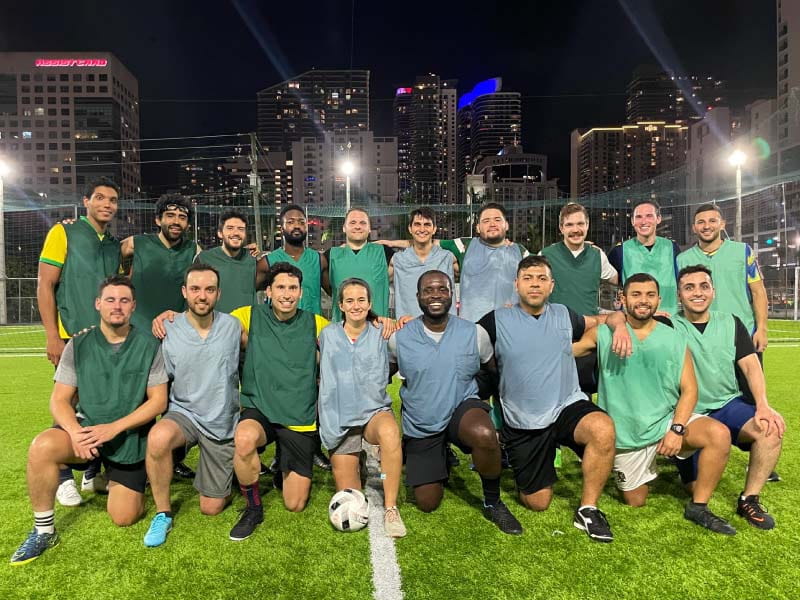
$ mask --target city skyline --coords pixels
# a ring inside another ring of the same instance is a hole
[[[458,79],[459,97],[481,79],[503,76],[504,88],[522,94],[524,149],[549,156],[551,176],[558,177],[561,190],[569,187],[569,140],[572,129],[622,122],[625,114],[625,89],[637,64],[659,64],[646,39],[667,67],[689,75],[707,75],[727,80],[731,103],[740,104],[775,94],[775,8],[744,1],[706,3],[679,2],[637,2],[630,18],[625,8],[633,2],[570,2],[557,6],[501,7],[489,15],[474,11],[469,3],[405,3],[397,15],[389,15],[385,6],[346,2],[311,3],[300,16],[288,6],[261,5],[254,2],[214,3],[144,3],[128,6],[77,9],[64,14],[60,4],[45,1],[34,7],[2,8],[0,51],[111,51],[120,59],[140,81],[142,138],[254,131],[256,127],[256,92],[312,68],[350,68],[370,69],[372,129],[377,137],[391,135],[394,90],[431,71],[444,79]],[[170,169],[144,165],[143,182],[158,185],[172,175]]]

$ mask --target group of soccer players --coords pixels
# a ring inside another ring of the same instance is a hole
[[[204,251],[185,237],[192,209],[182,196],[164,196],[156,206],[157,234],[136,235],[119,242],[107,231],[117,209],[119,188],[105,178],[89,185],[83,199],[86,216],[51,228],[40,257],[38,297],[50,361],[57,367],[50,406],[55,425],[33,439],[26,473],[35,526],[11,559],[12,566],[29,562],[60,541],[54,525],[54,502],[81,503],[71,469],[84,469],[83,490],[108,492],[108,511],[115,525],[131,525],[145,513],[145,485],[150,485],[156,511],[143,542],[150,547],[163,545],[174,524],[169,488],[177,462],[191,445],[200,447],[195,483],[202,513],[216,516],[230,503],[234,477],[247,506],[229,534],[235,542],[250,537],[265,517],[258,482],[264,470],[258,454],[276,441],[275,484],[288,511],[302,511],[308,501],[320,437],[329,452],[336,490],[363,487],[364,448],[377,446],[384,493],[384,530],[390,538],[407,535],[397,504],[403,464],[412,501],[425,513],[439,508],[452,463],[451,444],[470,454],[483,488],[483,515],[506,534],[522,534],[522,526],[499,496],[504,454],[511,467],[522,507],[537,511],[548,509],[557,477],[556,452],[564,445],[580,456],[584,487],[572,523],[595,541],[612,542],[612,529],[597,503],[613,470],[624,503],[641,507],[656,473],[656,455],[673,459],[690,496],[683,516],[712,531],[732,536],[735,527],[710,511],[707,504],[724,471],[732,444],[750,452],[748,473],[735,511],[756,528],[771,529],[775,521],[758,499],[779,458],[785,423],[768,404],[760,357],[766,345],[767,299],[752,249],[721,236],[725,223],[716,205],[699,206],[693,224],[699,243],[684,252],[656,233],[660,209],[652,200],[635,206],[631,219],[637,235],[606,254],[586,240],[590,220],[585,207],[571,202],[560,211],[561,240],[535,256],[507,239],[508,224],[503,206],[491,202],[479,208],[476,238],[435,241],[435,214],[428,208],[415,209],[410,216],[410,241],[370,241],[370,215],[356,207],[344,216],[345,243],[322,254],[306,247],[306,216],[292,204],[280,212],[284,248],[256,258],[246,248],[247,217],[232,210],[221,214],[218,230],[221,246]],[[597,314],[600,282],[622,284],[624,311]],[[386,387],[393,373],[401,375],[401,428],[397,423]],[[332,323],[321,316],[321,289],[332,297]],[[390,289],[394,291],[396,321],[388,318]],[[256,301],[259,289],[265,289],[266,303]]]

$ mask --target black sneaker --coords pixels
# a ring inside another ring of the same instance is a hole
[[[262,476],[268,473],[271,473],[271,468],[266,465],[262,462],[260,462],[259,472],[259,476]]]
[[[451,447],[447,445],[446,454],[446,462],[448,470],[460,466],[460,460]]]
[[[711,512],[707,506],[698,505],[690,501],[686,506],[684,513],[685,518],[713,532],[731,536],[736,534],[736,529],[725,520]]]
[[[263,507],[254,508],[246,507],[239,520],[232,529],[229,536],[230,540],[235,541],[241,541],[251,536],[255,530],[257,526],[263,522]]]
[[[573,522],[574,526],[579,529],[586,532],[589,537],[593,540],[604,543],[609,543],[613,541],[613,535],[606,517],[602,511],[593,507],[585,507],[582,509],[576,509]]]
[[[775,524],[774,518],[769,514],[766,508],[760,503],[758,495],[751,495],[743,498],[740,496],[737,503],[737,514],[741,516],[755,527],[764,530],[769,530],[774,528]]]
[[[523,529],[519,522],[509,510],[507,506],[502,501],[498,501],[495,505],[483,506],[483,513],[486,518],[497,525],[500,530],[504,533],[512,535],[522,535]]]
[[[185,479],[195,479],[195,472],[183,462],[176,462],[174,465],[174,475],[180,478]]]
[[[313,461],[314,465],[319,468],[327,471],[331,471],[332,467],[329,459],[324,454],[320,449],[314,454]]]
[[[766,482],[781,482],[782,480],[781,476],[775,471],[772,471],[768,477]]]
[[[277,469],[273,474],[273,487],[277,490],[282,491],[283,487],[283,473]]]

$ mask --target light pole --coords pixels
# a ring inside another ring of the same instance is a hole
[[[736,148],[728,158],[728,163],[736,168],[736,211],[735,217],[736,221],[735,228],[735,240],[741,243],[742,239],[742,191],[741,168],[746,161],[747,157],[743,151]]]
[[[0,325],[7,325],[7,319],[6,286],[7,283],[6,274],[4,229],[4,179],[11,171],[10,167],[5,163],[0,160]]]
[[[348,159],[342,163],[340,171],[345,175],[346,179],[346,186],[345,190],[346,194],[346,211],[350,211],[351,201],[351,194],[350,190],[351,182],[351,176],[355,170],[354,164]]]

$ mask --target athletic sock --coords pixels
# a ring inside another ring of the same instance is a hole
[[[172,519],[173,517],[173,513],[170,511],[160,511],[155,514],[164,514],[167,518]]]
[[[101,466],[101,460],[98,458],[89,462],[87,468],[84,472],[84,477],[87,481],[93,478],[100,472]]]
[[[41,534],[47,533],[51,534],[55,532],[54,523],[54,510],[36,512],[34,510],[34,521],[36,533]]]
[[[698,507],[703,507],[703,508],[707,507],[707,503],[699,503],[692,501],[691,504]]]
[[[66,467],[59,470],[59,484],[74,478],[73,477],[73,473],[71,468]]]
[[[596,510],[597,510],[597,507],[594,505],[581,505],[580,507],[579,505],[578,511],[580,511],[586,508],[590,508]]]
[[[240,484],[240,489],[246,500],[248,508],[256,508],[261,509],[262,505],[258,485],[258,480],[255,483],[247,485]]]
[[[495,506],[500,500],[500,477],[492,478],[488,478],[480,476],[483,489],[485,506]]]

